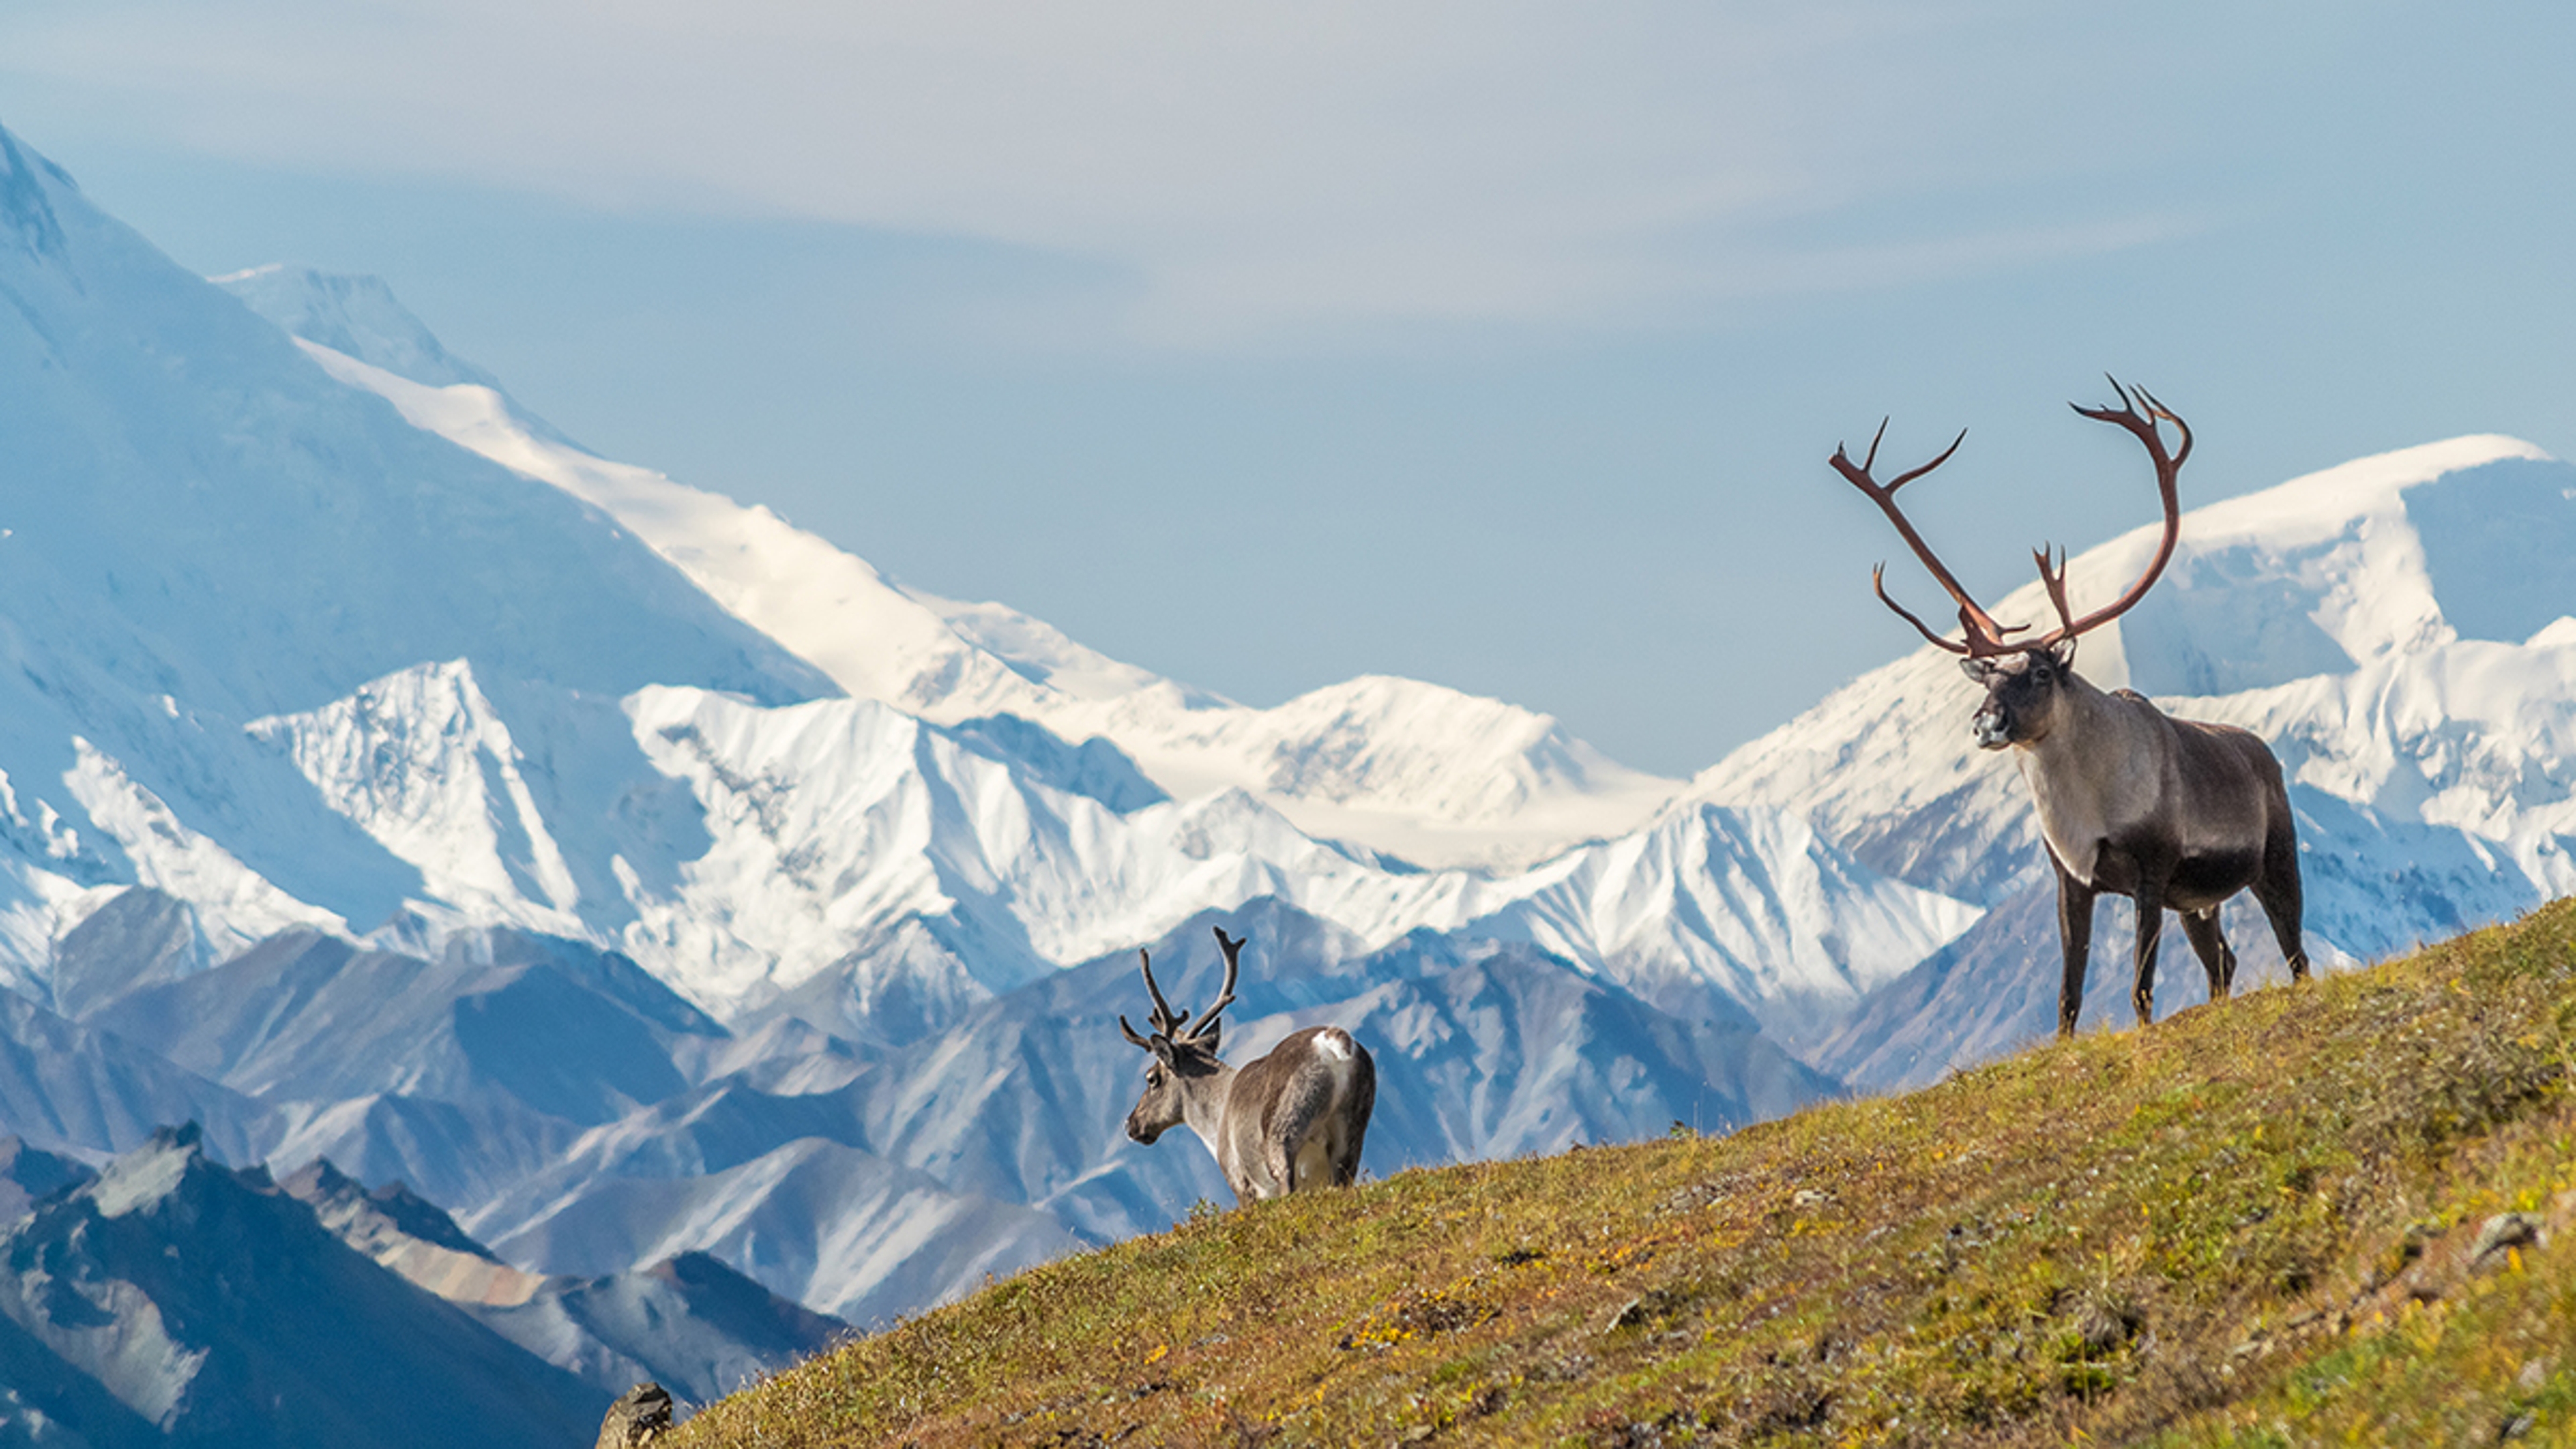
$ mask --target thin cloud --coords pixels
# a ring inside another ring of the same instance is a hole
[[[2050,57],[1992,53],[1982,37],[2036,6],[1370,3],[1222,7],[1168,0],[1100,7],[1025,0],[922,0],[861,6],[780,0],[712,8],[667,0],[452,0],[355,6],[314,0],[89,0],[20,10],[0,23],[0,71],[38,78],[143,140],[289,168],[411,172],[539,191],[606,207],[770,214],[996,242],[1079,258],[1121,277],[1129,331],[1183,345],[1427,320],[1620,325],[1760,287],[1827,288],[2171,235],[2168,208],[1850,245],[1778,242],[1778,224],[1951,178],[1983,184],[2098,166],[2035,110],[2055,102],[2013,78]]]

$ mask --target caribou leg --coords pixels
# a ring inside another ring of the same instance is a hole
[[[2062,1039],[2074,1036],[2084,991],[2096,896],[2095,888],[2071,875],[2050,853],[2058,883],[2058,910],[2063,958],[2063,971],[2059,1006],[2058,1035]]]
[[[2311,970],[2302,938],[2303,892],[2295,836],[2284,827],[2267,842],[2262,872],[2252,890],[2266,915],[2295,983],[2307,980]]]
[[[2203,965],[2208,978],[2209,999],[2213,1002],[2224,1001],[2232,995],[2232,982],[2237,963],[2235,955],[2223,938],[2218,908],[2214,906],[2204,911],[2180,913],[2184,933]]]
[[[1309,1073],[1294,1080],[1288,1091],[1280,1097],[1267,1124],[1269,1131],[1267,1162],[1282,1194],[1295,1192],[1302,1184],[1311,1145],[1309,1141],[1321,1125],[1330,1104],[1331,1084],[1321,1073]]]
[[[2151,878],[2141,883],[2136,894],[2136,950],[2132,1002],[2140,1027],[2152,1025],[2154,976],[2164,917],[2160,884]]]
[[[1359,1063],[1360,1069],[1353,1084],[1353,1104],[1345,1120],[1352,1125],[1339,1138],[1333,1158],[1333,1181],[1338,1186],[1352,1186],[1357,1179],[1366,1128],[1373,1106],[1375,1091],[1374,1062],[1363,1056]]]

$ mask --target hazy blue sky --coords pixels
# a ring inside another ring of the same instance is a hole
[[[0,119],[185,264],[211,274],[278,259],[379,274],[454,348],[596,450],[776,509],[929,590],[1008,601],[1119,657],[1260,704],[1365,671],[1409,674],[1550,711],[1620,759],[1675,774],[1698,769],[1912,638],[1867,595],[1888,531],[1822,460],[1893,412],[1889,449],[1910,461],[1967,425],[1970,443],[1914,510],[1981,593],[2021,582],[2042,538],[2083,546],[2153,515],[2135,446],[2063,409],[2102,398],[2104,369],[2153,386],[2200,431],[2185,498],[2206,502],[2371,451],[2489,430],[2576,451],[2575,7],[2563,3],[1987,4],[1056,3],[601,0],[16,0],[0,12]],[[1931,592],[1910,564],[1890,570],[1903,597]]]

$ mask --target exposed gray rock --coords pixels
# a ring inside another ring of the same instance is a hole
[[[379,1264],[459,1307],[506,1339],[607,1393],[647,1375],[702,1403],[812,1354],[848,1332],[848,1325],[783,1299],[704,1254],[686,1253],[645,1270],[593,1278],[547,1277],[502,1263],[443,1212],[396,1183],[371,1192],[323,1160],[289,1175],[279,1189],[312,1207],[319,1224]]]
[[[613,1387],[647,1374],[690,1402],[708,1403],[829,1347],[852,1332],[848,1324],[791,1303],[704,1253],[687,1253],[642,1270],[589,1279],[549,1277],[524,1304],[469,1307],[469,1312],[505,1337],[597,1386]]]
[[[413,1240],[488,1261],[499,1261],[489,1250],[466,1234],[444,1210],[420,1197],[399,1181],[371,1191],[339,1170],[327,1159],[321,1159],[277,1182],[280,1189],[314,1207],[319,1218],[347,1241],[351,1234],[332,1225],[334,1215],[365,1223],[364,1232],[369,1236]]]
[[[607,1121],[690,1085],[673,1056],[678,1038],[723,1039],[725,1030],[625,958],[565,942],[494,930],[457,939],[435,960],[398,952],[366,950],[315,932],[295,932],[271,938],[207,972],[130,993],[97,1014],[94,1023],[248,1095],[273,1101],[346,1099],[392,1091],[462,1104],[500,1100],[581,1125]]]
[[[296,1166],[326,1157],[362,1182],[405,1182],[430,1202],[457,1207],[489,1201],[513,1185],[558,1163],[584,1130],[576,1124],[533,1110],[495,1093],[466,1104],[387,1092],[334,1101],[284,1103],[274,1111],[281,1131],[268,1156],[282,1166]]]
[[[595,1449],[635,1449],[652,1441],[670,1428],[673,1404],[671,1395],[656,1382],[646,1381],[635,1385],[617,1399],[603,1418]]]
[[[150,887],[132,886],[86,917],[55,945],[49,981],[54,1009],[73,1019],[83,1019],[135,989],[189,975],[200,966],[198,938],[191,914],[183,902]]]
[[[34,1203],[75,1184],[90,1179],[96,1175],[79,1161],[31,1147],[14,1137],[0,1138],[0,1225],[26,1216]]]
[[[593,1177],[578,1182],[569,1200],[548,1201],[537,1191],[504,1199],[491,1215],[522,1214],[520,1227],[483,1226],[495,1249],[514,1261],[568,1274],[605,1276],[696,1248],[749,1273],[771,1290],[864,1325],[888,1320],[970,1290],[990,1275],[1007,1274],[1085,1246],[1040,1209],[953,1191],[929,1174],[821,1139],[803,1138],[723,1171],[680,1177]]]

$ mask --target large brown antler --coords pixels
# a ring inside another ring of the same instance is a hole
[[[2027,625],[2001,626],[1971,598],[1914,529],[1895,502],[1896,490],[1947,462],[1964,440],[1964,430],[1942,454],[1880,486],[1869,474],[1886,427],[1884,420],[1864,460],[1855,466],[1839,443],[1830,464],[1880,507],[1915,554],[1958,607],[1965,642],[1950,642],[1892,599],[1883,586],[1883,563],[1873,570],[1873,586],[1881,602],[1942,650],[1974,658],[2047,649],[2106,623],[2133,608],[2160,577],[2176,546],[2179,530],[2178,474],[2193,448],[2189,425],[2145,390],[2127,388],[2111,379],[2122,406],[2091,408],[2071,404],[2082,416],[2119,425],[2140,439],[2155,465],[2165,527],[2158,551],[2140,578],[2114,602],[2077,620],[2067,598],[2062,549],[2053,565],[2048,548],[2033,551],[2043,584],[2061,626],[2036,640],[2009,642],[2005,636],[2026,631]],[[2167,453],[2158,428],[2159,421],[2171,421],[2181,433],[2178,451]]]
[[[1855,465],[1848,457],[1847,450],[1840,442],[1829,463],[1882,510],[1917,557],[1956,604],[1966,642],[1951,643],[1898,603],[1884,590],[1884,563],[1873,569],[1873,587],[1880,601],[1935,645],[1950,652],[1975,657],[1987,657],[2012,650],[2004,636],[2020,629],[2000,627],[1969,595],[1914,528],[1894,499],[1898,489],[1945,464],[1964,442],[1965,430],[1938,456],[1880,486],[1870,474],[1888,423],[1884,419],[1863,461]]]
[[[2176,548],[2179,532],[2178,474],[2193,447],[2193,436],[2186,422],[2142,388],[2130,390],[2106,375],[2123,403],[2120,408],[2071,406],[2083,417],[2119,425],[2138,438],[2150,455],[2156,471],[2163,516],[2163,531],[2156,553],[2141,576],[2113,602],[2078,619],[2072,618],[2065,587],[2063,550],[2052,570],[2047,549],[2035,551],[2042,580],[2061,626],[2027,648],[2045,648],[2080,635],[2123,614],[2138,603],[2160,577]],[[2157,421],[2172,421],[2181,436],[2178,451],[2166,453]],[[2143,416],[2135,404],[2141,400],[2146,405]]]
[[[1154,1003],[1154,1011],[1149,1020],[1155,1036],[1177,1041],[1173,1030],[1183,1022],[1185,1014],[1172,1009],[1160,991],[1151,971],[1149,953],[1140,948],[1139,956],[1145,982]],[[1136,1031],[1121,1013],[1118,1021],[1127,1040],[1141,1048],[1151,1050],[1151,1040]]]
[[[1149,953],[1139,950],[1144,978],[1156,1006],[1151,1018],[1152,1034],[1176,1045],[1200,1043],[1208,1037],[1222,1011],[1236,1000],[1235,989],[1239,972],[1239,954],[1246,941],[1241,938],[1229,938],[1220,926],[1214,930],[1227,966],[1222,987],[1216,1002],[1184,1026],[1186,1012],[1172,1010],[1151,974]],[[1151,1050],[1151,1040],[1134,1029],[1122,1014],[1118,1019],[1123,1033],[1134,1045]]]

